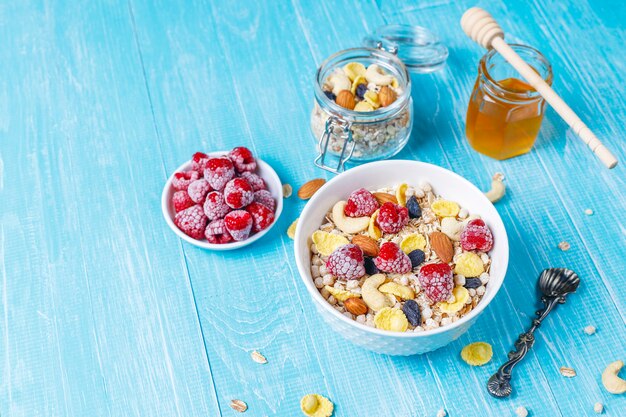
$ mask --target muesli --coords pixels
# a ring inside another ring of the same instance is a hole
[[[489,228],[477,214],[471,214],[455,202],[436,195],[429,184],[424,182],[418,186],[403,184],[376,190],[357,189],[346,200],[336,202],[317,231],[311,237],[311,272],[315,285],[327,302],[344,315],[362,324],[390,331],[426,331],[451,324],[470,312],[481,300],[488,284],[491,261],[489,253],[493,246],[493,236]]]

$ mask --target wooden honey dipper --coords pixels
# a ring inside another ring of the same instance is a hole
[[[524,61],[507,43],[504,39],[504,33],[502,29],[492,16],[486,11],[476,6],[467,10],[461,18],[461,25],[464,31],[472,40],[487,49],[492,48],[499,52],[521,75],[553,108],[561,117],[587,145],[609,170],[617,165],[617,159],[603,144],[556,92],[545,82],[543,78]]]

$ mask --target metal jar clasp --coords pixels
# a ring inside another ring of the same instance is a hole
[[[317,167],[336,174],[343,172],[345,169],[345,164],[351,157],[355,147],[355,143],[352,136],[351,123],[335,116],[331,116],[326,121],[324,131],[320,137],[318,144],[318,149],[319,153],[314,162]],[[336,130],[340,130],[339,139],[343,139],[343,144],[337,165],[335,167],[327,165],[325,161],[328,151],[329,143],[332,135],[337,135]]]

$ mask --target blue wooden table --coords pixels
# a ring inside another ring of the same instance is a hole
[[[592,416],[594,403],[604,403],[606,416],[626,416],[626,396],[609,395],[600,384],[601,371],[613,360],[626,360],[626,200],[625,7],[622,1],[480,1],[504,26],[510,40],[537,46],[554,65],[555,87],[623,163],[612,171],[603,168],[552,110],[548,110],[537,145],[530,154],[500,163],[472,151],[464,136],[465,112],[482,50],[463,34],[457,22],[471,1],[254,1],[242,2],[113,0],[76,2],[24,0],[0,5],[0,416],[233,416],[230,399],[246,400],[249,416],[298,416],[300,396],[314,391],[334,400],[337,416],[392,417],[433,416],[442,408],[451,416],[510,416],[522,405],[534,416]],[[511,264],[502,290],[474,327],[459,340],[436,352],[404,359],[373,354],[349,344],[328,329],[317,314],[299,278],[285,231],[304,205],[295,196],[286,200],[284,213],[271,233],[248,249],[225,253],[210,253],[181,242],[166,226],[160,211],[160,193],[167,176],[194,152],[246,145],[276,168],[283,181],[297,187],[311,178],[329,176],[312,165],[314,145],[308,129],[314,71],[324,58],[340,49],[358,46],[363,36],[384,23],[418,24],[433,29],[451,50],[446,68],[430,75],[413,75],[416,121],[410,143],[397,158],[422,160],[452,169],[486,190],[495,171],[506,173],[507,197],[496,205],[510,236]],[[483,386],[536,311],[534,282],[541,269],[567,265],[582,277],[581,289],[542,325],[534,351],[516,371],[514,397],[504,400],[491,399]],[[473,341],[487,341],[494,346],[494,360],[484,367],[471,368],[459,359],[460,348]],[[261,351],[270,361],[263,366],[250,360],[252,350]],[[558,372],[561,365],[575,368],[578,376],[566,379]],[[598,327],[591,337],[582,331],[587,324]],[[562,240],[572,244],[567,252],[556,247]]]

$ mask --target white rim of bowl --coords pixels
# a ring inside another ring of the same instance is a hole
[[[299,273],[308,291],[314,300],[337,318],[347,324],[378,335],[408,338],[414,338],[425,337],[449,331],[458,327],[479,315],[490,303],[498,293],[504,281],[508,267],[509,253],[508,236],[500,215],[494,207],[497,217],[494,226],[500,229],[504,244],[503,250],[504,254],[502,272],[502,278],[489,297],[483,297],[476,307],[460,319],[450,324],[434,329],[421,332],[402,332],[383,330],[368,326],[348,318],[339,312],[323,298],[319,291],[314,285],[313,280],[307,276],[305,267],[298,255],[299,243],[301,239],[299,229],[296,229],[296,234],[294,238],[294,253]],[[470,188],[477,194],[479,199],[483,199],[487,204],[492,204],[476,186],[463,177],[447,169],[431,164],[419,161],[403,160],[387,160],[367,163],[350,169],[347,173],[358,174],[361,170],[372,169],[372,165],[388,165],[400,162],[408,162],[419,165],[424,165],[447,174],[452,174],[461,184]],[[299,218],[304,219],[320,197],[324,189],[340,179],[345,173],[336,176],[330,180],[316,192],[303,209]],[[310,276],[310,265],[308,265],[309,273]],[[311,249],[307,247],[308,252]]]
[[[278,197],[276,202],[275,217],[271,225],[267,228],[245,240],[241,241],[236,241],[224,244],[212,244],[207,241],[194,239],[182,232],[175,224],[169,210],[171,204],[168,198],[172,180],[175,174],[189,169],[191,165],[191,159],[181,165],[171,174],[166,182],[162,192],[161,203],[162,213],[165,220],[168,225],[177,236],[191,244],[206,249],[219,251],[222,250],[234,250],[248,245],[258,240],[271,230],[278,221],[283,209],[283,201],[282,182],[273,168],[267,163],[259,158],[256,158],[257,164],[263,171],[267,171],[273,182],[279,185],[278,190]],[[227,155],[229,151],[217,151],[206,154],[210,157],[218,157]],[[267,178],[261,177],[265,180]]]

